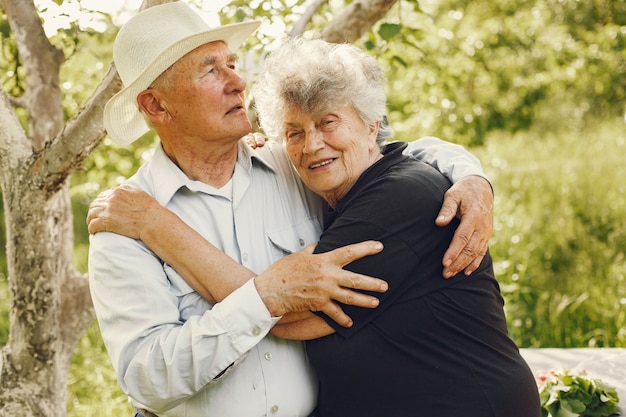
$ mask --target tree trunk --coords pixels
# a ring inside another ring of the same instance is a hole
[[[28,115],[28,137],[21,125],[6,93],[0,90],[0,167],[7,233],[7,258],[10,298],[10,330],[8,343],[0,350],[0,417],[54,417],[66,415],[67,385],[70,363],[76,344],[93,319],[87,279],[73,269],[73,243],[72,214],[69,193],[69,177],[87,153],[77,149],[92,149],[102,136],[95,134],[79,148],[64,135],[59,72],[64,54],[48,43],[32,0],[3,0],[2,5],[14,34],[21,61],[26,70],[26,92],[21,102]]]
[[[11,327],[8,343],[1,350],[0,397],[0,417],[61,416],[66,415],[67,387],[70,361],[76,344],[92,320],[91,304],[87,286],[87,279],[74,271],[72,266],[72,248],[73,242],[70,204],[67,181],[55,193],[48,194],[39,189],[24,187],[29,181],[19,176],[30,174],[26,170],[12,175],[6,181],[17,185],[11,189],[6,187],[3,194],[6,208],[7,230],[7,255],[11,301],[10,318]]]

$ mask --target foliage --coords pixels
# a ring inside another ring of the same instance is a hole
[[[626,136],[623,118],[601,121],[595,126],[578,132],[563,126],[560,134],[554,135],[539,131],[511,136],[505,133],[490,136],[486,148],[476,150],[486,172],[493,181],[496,192],[495,209],[495,232],[490,247],[505,298],[511,336],[523,347],[605,347],[626,345],[626,223],[626,185],[621,180],[626,173],[623,161],[626,154]]]
[[[489,132],[502,129],[514,132],[540,125],[547,131],[557,131],[561,125],[554,122],[554,115],[565,123],[580,125],[588,117],[622,115],[626,107],[626,2],[606,0],[585,1],[567,0],[474,0],[470,1],[440,0],[433,7],[411,10],[400,3],[397,16],[391,16],[381,24],[398,23],[401,27],[397,36],[386,40],[374,31],[370,35],[371,48],[389,68],[390,119],[398,132],[399,139],[408,140],[425,135],[435,135],[468,145],[482,145]]]
[[[619,414],[619,399],[615,387],[609,385],[600,379],[590,377],[585,370],[557,370],[547,371],[542,374],[539,383],[540,396],[542,408],[542,417],[607,417]]]

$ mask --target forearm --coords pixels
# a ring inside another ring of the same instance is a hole
[[[319,338],[336,332],[323,319],[310,312],[303,313],[290,313],[284,316],[280,322],[272,328],[271,333],[276,336],[286,339],[299,340],[309,340]]]
[[[432,166],[445,175],[453,184],[468,176],[475,175],[482,177],[489,181],[482,169],[480,161],[472,154],[463,147],[457,144],[450,143],[434,137],[425,137],[409,143],[407,148],[404,153],[412,156],[419,160]]]
[[[140,237],[143,242],[162,259],[176,270],[187,282],[194,289],[206,299],[213,303],[220,301],[252,277],[254,273],[234,260],[202,237],[185,223],[175,214],[165,208],[161,207],[157,215],[151,215],[151,226],[142,231]]]

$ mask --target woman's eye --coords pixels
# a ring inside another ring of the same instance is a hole
[[[325,119],[327,120],[323,120],[320,125],[321,125],[322,128],[330,128],[334,125],[336,121],[333,119]]]
[[[297,131],[292,131],[294,132],[287,132],[286,137],[288,141],[292,141],[297,140],[300,136],[301,138],[301,132]]]

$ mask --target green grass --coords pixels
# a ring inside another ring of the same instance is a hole
[[[79,343],[77,350],[73,358],[70,370],[67,417],[131,417],[133,409],[128,403],[127,398],[119,388],[116,375],[110,363],[109,358],[103,344],[97,324],[93,323]]]
[[[623,120],[613,120],[578,131],[570,131],[552,135],[539,132],[511,135],[505,133],[490,135],[485,147],[471,150],[482,160],[485,171],[492,178],[496,192],[494,220],[495,228],[491,249],[506,305],[511,335],[521,347],[547,347],[626,346],[626,180],[626,129]],[[68,417],[129,417],[132,411],[120,389],[100,337],[95,322],[79,343],[71,368],[68,405]],[[8,331],[8,293],[4,276],[0,274],[0,345],[6,342]],[[76,267],[82,270],[85,266],[86,241],[78,239]]]
[[[523,347],[560,347],[626,346],[626,210],[626,130],[622,119],[596,125],[583,131],[538,137],[536,133],[519,135],[512,139],[504,134],[489,138],[487,147],[476,152],[495,185],[495,231],[491,246],[497,272],[507,304],[507,311],[512,337]]]

